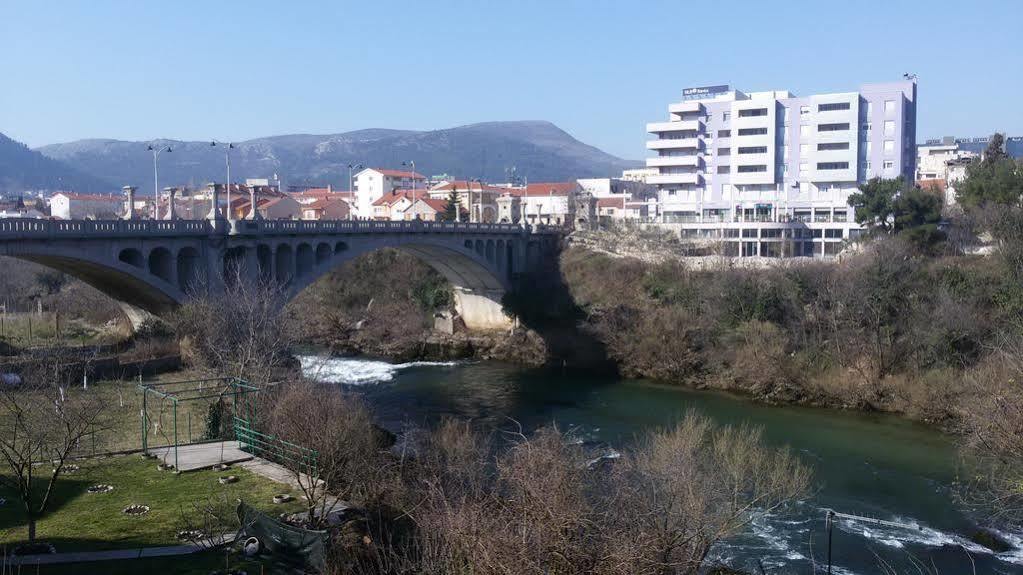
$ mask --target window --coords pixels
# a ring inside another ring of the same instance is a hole
[[[730,148],[726,147],[722,147],[724,148],[718,148],[718,155],[721,156],[729,156],[730,154]]]
[[[801,106],[800,109],[800,116],[809,114],[810,111],[809,106]]]
[[[742,238],[757,238],[757,230],[754,228],[742,228]]]
[[[883,169],[887,171],[888,170],[890,170],[894,168],[894,162],[890,160],[885,160],[883,164]]]
[[[788,166],[787,164],[783,164],[783,169],[782,171],[783,175],[787,175],[788,173]]]
[[[844,131],[849,130],[849,123],[832,123],[828,124],[818,124],[818,132]]]
[[[738,154],[760,154],[767,153],[767,146],[755,146],[753,147],[738,147]]]
[[[894,135],[895,131],[895,122],[889,120],[884,122],[884,135]]]
[[[827,103],[818,105],[818,112],[820,112],[846,110],[850,109],[850,102],[842,102],[838,103]]]
[[[730,136],[730,130],[719,130],[717,134],[719,138],[731,137]]]
[[[817,170],[837,170],[848,169],[850,163],[846,162],[823,162],[817,164]]]
[[[848,142],[833,142],[831,143],[819,143],[817,147],[818,152],[819,151],[846,150],[850,147]]]
[[[756,109],[744,109],[739,111],[739,117],[759,117],[768,115],[768,108],[758,108]]]
[[[871,163],[868,159],[866,162],[865,160],[865,170],[869,171],[870,169],[871,171]]]
[[[669,196],[675,196],[677,192],[677,190],[669,190],[668,193]]]
[[[843,235],[843,231],[841,228],[833,229],[829,228],[824,230],[824,237],[831,239],[841,239]]]
[[[809,150],[808,144],[800,144],[800,156],[803,157],[807,155]]]
[[[717,173],[720,174],[726,174],[730,173],[730,166],[724,165],[720,166],[717,166]]]
[[[885,100],[884,105],[884,110],[885,114],[895,113],[895,100]]]
[[[802,175],[807,169],[807,165],[808,166],[807,162],[801,162],[799,165],[799,171]]]
[[[740,173],[748,173],[767,172],[767,165],[739,165],[737,171]]]
[[[723,112],[722,115],[722,121],[726,122],[730,120],[730,112]]]
[[[894,140],[885,140],[883,145],[883,149],[886,154],[894,152]]]
[[[768,134],[768,130],[765,126],[761,128],[744,128],[738,130],[738,135],[741,136],[764,135]]]
[[[872,129],[872,123],[870,122],[865,122],[867,123],[863,123],[861,127],[862,131],[869,135]]]
[[[800,136],[803,137],[809,136],[809,125],[800,125]]]

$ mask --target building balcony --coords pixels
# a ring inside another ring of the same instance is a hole
[[[661,122],[647,123],[647,132],[652,133],[680,132],[685,131],[695,131],[699,132],[704,130],[704,125],[703,121],[697,120],[691,120],[687,121]]]
[[[653,140],[646,142],[646,148],[651,150],[670,149],[696,149],[700,148],[700,138],[694,138],[668,139]]]
[[[651,185],[662,184],[678,184],[699,185],[703,185],[703,178],[701,174],[695,173],[683,173],[679,174],[661,174],[648,176],[646,182]]]
[[[702,158],[697,155],[691,155],[687,156],[665,156],[653,158],[646,158],[646,167],[697,167],[702,165]]]
[[[704,105],[698,101],[689,101],[685,102],[674,103],[669,105],[669,112],[675,114],[698,113],[704,113]]]

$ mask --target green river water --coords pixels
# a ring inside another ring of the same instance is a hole
[[[759,516],[748,530],[715,548],[714,558],[757,573],[761,562],[766,573],[814,573],[814,559],[821,573],[826,555],[824,508],[908,524],[908,528],[881,527],[863,521],[839,520],[833,535],[834,574],[880,573],[877,556],[901,567],[899,572],[918,573],[911,565],[914,558],[935,564],[941,574],[976,573],[1023,573],[1023,535],[1001,533],[1016,549],[997,554],[969,540],[976,526],[954,507],[950,490],[959,466],[954,439],[921,425],[893,416],[796,407],[768,407],[726,394],[693,391],[637,380],[626,380],[525,369],[495,362],[390,364],[379,360],[302,357],[307,377],[347,386],[365,395],[383,425],[398,432],[407,424],[429,425],[448,415],[471,418],[481,425],[511,428],[513,419],[528,430],[553,422],[585,439],[590,447],[611,458],[644,429],[670,424],[689,409],[697,409],[723,425],[746,422],[763,427],[765,440],[794,448],[814,468],[816,487],[813,497],[801,503],[787,516]]]

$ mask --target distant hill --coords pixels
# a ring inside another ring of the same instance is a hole
[[[62,162],[46,156],[0,133],[0,192],[20,192],[25,190],[48,189],[59,189],[83,192],[95,192],[112,190],[116,186],[112,183],[70,167]]]
[[[312,184],[321,185],[331,184],[341,189],[348,188],[348,164],[362,164],[368,167],[400,168],[403,161],[415,161],[418,172],[428,175],[445,173],[464,178],[479,178],[493,182],[508,180],[508,170],[514,168],[517,175],[530,181],[553,181],[581,177],[617,176],[624,169],[642,166],[641,162],[622,159],[580,142],[553,124],[545,121],[515,121],[482,123],[435,131],[417,131],[370,129],[330,135],[284,135],[239,142],[232,154],[232,179],[236,181],[279,174],[286,185]],[[152,156],[146,149],[146,143],[103,139],[89,139],[37,148],[43,154],[117,186],[135,185],[148,194],[152,189]],[[205,182],[225,180],[224,148],[211,148],[208,142],[160,142],[172,147],[173,152],[160,156],[160,185],[200,185]]]

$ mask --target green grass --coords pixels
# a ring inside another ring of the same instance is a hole
[[[299,511],[302,506],[298,499],[283,505],[272,504],[272,495],[279,493],[295,493],[293,489],[236,467],[229,472],[239,477],[238,483],[222,486],[216,479],[224,473],[210,470],[177,474],[156,470],[156,461],[135,455],[79,460],[80,470],[62,477],[58,482],[49,511],[37,524],[37,540],[53,543],[58,551],[91,551],[181,544],[175,534],[182,528],[184,516],[197,516],[193,504],[206,501],[212,496],[231,501],[240,498],[257,508],[272,514]],[[0,496],[9,500],[0,510],[0,546],[10,546],[24,541],[27,536],[27,526],[24,513],[11,492],[0,491]],[[133,517],[123,514],[122,510],[130,504],[148,505],[152,509],[143,516]],[[85,488],[100,483],[114,485],[114,491],[90,495]]]

